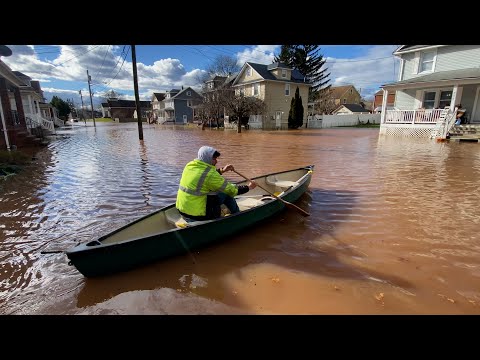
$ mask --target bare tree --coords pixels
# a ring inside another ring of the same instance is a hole
[[[231,75],[235,74],[239,72],[241,68],[238,64],[236,58],[226,55],[217,55],[214,59],[212,63],[207,66],[206,71],[211,77],[216,76],[222,76],[227,77]]]
[[[246,97],[243,95],[236,95],[233,93],[229,93],[229,96],[224,97],[224,105],[226,109],[230,116],[236,118],[237,124],[237,132],[241,134],[241,125],[248,125],[248,122],[250,115],[264,115],[266,112],[266,105],[263,100],[253,97]]]
[[[332,97],[330,88],[327,89],[322,91],[322,90],[317,93],[318,95],[317,99],[314,102],[314,106],[313,113],[316,114],[330,114],[339,106],[335,104],[333,97]]]

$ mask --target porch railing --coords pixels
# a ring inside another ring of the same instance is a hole
[[[430,124],[434,125],[439,119],[443,109],[417,109],[415,110],[387,110],[385,116],[384,123],[397,124]]]

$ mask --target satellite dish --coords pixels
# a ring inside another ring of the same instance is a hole
[[[4,56],[7,57],[12,55],[12,50],[8,47],[5,45],[0,45],[0,56]]]

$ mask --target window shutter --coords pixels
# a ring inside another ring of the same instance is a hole
[[[418,71],[420,59],[420,52],[415,52],[415,56],[413,61],[413,65],[412,74],[418,74]]]

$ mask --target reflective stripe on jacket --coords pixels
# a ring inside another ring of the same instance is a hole
[[[207,195],[215,194],[219,192],[223,192],[232,197],[238,195],[238,190],[236,185],[229,182],[225,179],[217,172],[215,167],[200,160],[196,159],[187,164],[183,171],[177,195],[176,205],[177,209],[186,214],[197,216],[206,216],[206,210]]]

